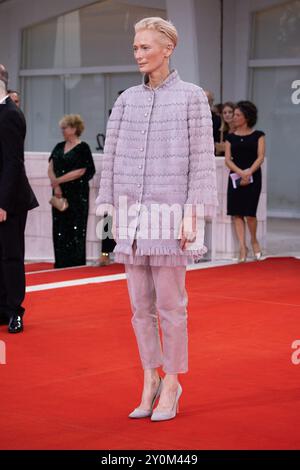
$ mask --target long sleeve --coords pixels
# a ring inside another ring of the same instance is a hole
[[[218,205],[217,195],[216,172],[214,149],[213,131],[211,113],[206,96],[201,88],[197,88],[191,95],[188,108],[189,149],[190,147],[189,164],[188,187],[188,194],[186,204],[200,205],[204,205],[204,215],[208,217],[214,217],[216,213],[216,208]]]
[[[74,169],[84,168],[86,169],[85,173],[81,178],[82,180],[87,182],[88,181],[93,178],[93,177],[95,173],[95,167],[94,162],[90,148],[88,144],[84,142],[80,151],[79,157],[75,166]]]
[[[1,124],[1,135],[2,157],[2,164],[0,182],[0,207],[5,210],[9,210],[15,200],[16,194],[20,180],[25,173],[23,158],[24,156],[24,125],[17,111],[9,111],[6,118]]]
[[[116,101],[109,119],[108,121],[105,141],[104,152],[102,158],[102,166],[99,192],[96,201],[97,206],[101,206],[101,210],[96,211],[98,215],[106,211],[110,212],[110,208],[112,207],[114,202],[113,193],[113,176],[114,162],[120,127],[124,109],[123,97],[121,94]]]

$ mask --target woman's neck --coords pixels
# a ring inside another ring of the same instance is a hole
[[[149,86],[154,89],[155,88],[157,88],[160,84],[164,82],[169,75],[170,73],[169,67],[167,64],[167,66],[160,69],[149,74]]]
[[[235,133],[238,135],[246,135],[252,132],[252,129],[247,125],[243,125],[243,126],[236,128]]]
[[[234,123],[232,122],[230,122],[228,126],[230,132],[234,132],[236,128],[235,127]]]
[[[78,136],[73,136],[66,139],[66,143],[68,146],[72,146],[78,144],[79,142],[80,141]]]

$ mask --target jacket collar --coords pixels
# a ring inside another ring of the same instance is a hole
[[[156,90],[164,88],[168,88],[180,80],[179,74],[178,74],[177,70],[172,70],[168,76],[161,84],[157,86],[154,90]],[[145,74],[143,78],[143,84],[144,88],[153,90],[152,89],[149,85],[149,78],[148,74]]]

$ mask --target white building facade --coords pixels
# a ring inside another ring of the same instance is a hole
[[[76,112],[82,115],[86,124],[85,138],[94,153],[97,167],[101,167],[101,148],[109,111],[121,90],[141,82],[141,78],[133,59],[132,49],[133,23],[146,16],[160,16],[172,20],[178,29],[180,40],[172,61],[172,66],[178,69],[182,79],[195,83],[214,92],[216,103],[250,98],[259,108],[258,128],[266,131],[267,147],[267,167],[264,192],[260,205],[261,235],[265,234],[266,206],[269,216],[300,217],[300,161],[299,157],[300,139],[300,45],[300,0],[104,0],[100,1],[78,0],[0,0],[0,62],[6,65],[10,73],[10,87],[21,91],[22,107],[26,116],[28,127],[26,146],[29,158],[40,161],[41,156],[46,159],[54,145],[61,140],[58,122],[63,114]],[[44,175],[38,173],[34,163],[30,162],[28,168],[34,187],[37,183],[38,197],[45,199],[46,193]],[[217,256],[224,257],[229,248],[224,248],[224,237],[215,247]],[[221,200],[220,223],[227,224],[225,201]],[[94,240],[87,254],[93,259],[98,248]],[[220,196],[224,191],[225,168],[220,185]],[[220,159],[218,165],[220,173],[223,164]],[[266,203],[266,185],[268,198]]]

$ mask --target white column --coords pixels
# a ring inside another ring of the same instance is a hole
[[[179,43],[172,57],[172,67],[178,69],[180,75],[183,80],[199,85],[199,73],[198,52],[196,28],[194,0],[166,0],[167,14],[167,18],[175,24],[179,34]]]

